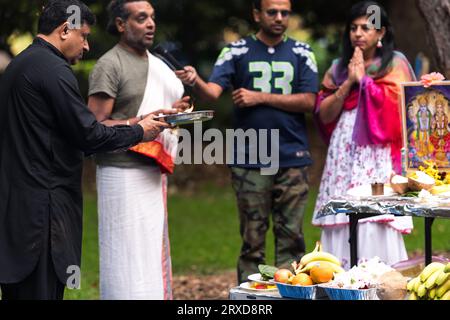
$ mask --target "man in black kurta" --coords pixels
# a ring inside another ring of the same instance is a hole
[[[74,271],[73,266],[80,268],[82,235],[82,200],[81,183],[83,155],[125,149],[142,141],[154,139],[160,131],[160,123],[147,118],[133,126],[107,127],[97,122],[80,95],[76,79],[70,66],[80,59],[83,52],[89,49],[86,38],[95,18],[86,6],[77,0],[58,0],[50,4],[44,11],[41,17],[38,35],[31,46],[14,59],[5,72],[0,85],[0,284],[4,299],[62,299],[65,284]],[[66,7],[75,4],[82,7],[83,28],[75,30],[68,29],[67,17],[63,17]],[[59,15],[64,21],[52,21],[57,29],[49,28],[48,19]]]

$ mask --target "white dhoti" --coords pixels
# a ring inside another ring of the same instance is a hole
[[[172,300],[171,275],[171,265],[167,218],[167,176],[161,173],[162,168],[147,166],[128,168],[119,168],[107,166],[98,166],[97,171],[98,205],[99,211],[100,271],[100,293],[102,299],[113,300]],[[171,70],[160,60],[148,53],[149,67],[146,89],[137,115],[144,115],[162,108],[171,108],[172,104],[183,95],[183,85]],[[162,147],[166,160],[172,164],[178,141],[177,135],[166,129],[154,142]],[[160,165],[165,163],[162,159],[155,157],[156,162]]]
[[[100,289],[101,299],[112,300],[159,300],[172,298],[171,277],[171,264],[167,223],[166,196],[166,178],[157,167],[153,168],[146,167],[129,169],[97,166],[97,177],[99,221],[100,265]]]

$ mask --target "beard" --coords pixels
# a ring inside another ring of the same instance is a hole
[[[145,33],[143,36],[138,34],[137,33],[132,31],[127,28],[125,30],[125,38],[128,44],[133,47],[142,50],[150,49],[153,44],[153,41],[146,41],[145,38]]]
[[[261,28],[266,35],[270,37],[277,38],[281,36],[286,32],[287,28],[287,27],[281,24],[277,25],[267,26],[261,26]]]

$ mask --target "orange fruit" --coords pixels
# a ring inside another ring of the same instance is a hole
[[[313,285],[313,282],[309,275],[308,275],[304,273],[299,273],[294,277],[292,281],[292,285],[303,286],[309,286]]]
[[[310,276],[313,282],[317,284],[325,283],[329,282],[333,279],[334,275],[334,271],[333,270],[328,264],[318,262],[310,271]]]

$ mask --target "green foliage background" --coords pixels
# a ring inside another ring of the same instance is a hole
[[[234,195],[226,182],[221,185],[197,185],[198,193],[176,192],[169,197],[170,229],[174,274],[197,273],[209,274],[226,270],[234,270],[240,246],[237,212]],[[172,43],[176,49],[173,53],[181,62],[196,66],[203,77],[207,77],[221,48],[225,45],[224,32],[232,32],[242,37],[256,30],[252,21],[250,0],[152,0],[157,16],[157,43]],[[302,24],[288,31],[296,39],[310,43],[314,49],[322,76],[332,59],[339,55],[339,45],[342,34],[342,27],[348,8],[359,0],[330,1],[326,0],[293,0],[293,10],[302,17]],[[67,292],[67,299],[99,299],[98,278],[98,253],[97,216],[95,192],[91,191],[85,194],[85,212],[83,241],[82,290]],[[0,0],[0,49],[10,52],[11,44],[8,40],[12,34],[35,34],[39,11],[46,0]],[[108,20],[106,9],[109,0],[85,0],[98,17],[98,24],[93,30],[90,40],[91,50],[84,61],[74,68],[80,82],[80,88],[85,96],[87,91],[87,78],[97,59],[114,45],[117,40],[104,31]],[[226,94],[215,106],[199,105],[199,109],[216,109],[217,119],[206,124],[205,128],[214,127],[223,129],[230,126],[231,101]],[[439,220],[434,224],[433,247],[436,251],[450,251],[450,220]],[[311,217],[316,195],[314,190],[310,197],[304,224],[307,248],[311,249],[316,241],[320,239],[320,230],[311,226]],[[407,248],[411,254],[423,248],[423,219],[416,219],[414,234],[405,237]],[[203,174],[195,169],[195,173],[182,178],[178,172],[173,183],[183,190],[189,189],[193,177]],[[273,236],[270,231],[267,240],[267,263],[273,263]],[[408,38],[413,45],[416,41],[414,34],[400,34],[401,38]],[[399,0],[383,0],[381,4],[391,6]],[[414,0],[409,0],[408,5],[404,9],[409,11],[414,4]],[[396,16],[394,20],[401,21],[402,16]]]

